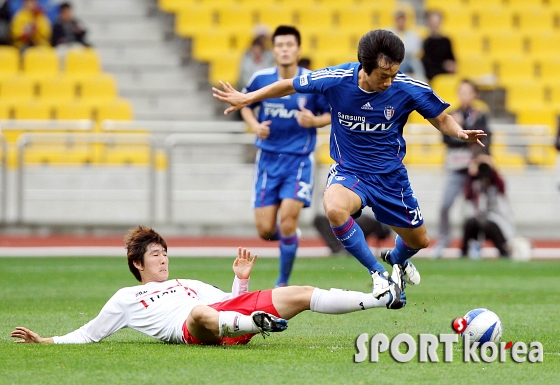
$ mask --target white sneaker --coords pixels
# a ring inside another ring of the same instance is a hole
[[[404,291],[406,284],[404,278],[404,273],[402,268],[399,264],[395,264],[391,267],[393,267],[393,272],[392,270],[391,278],[396,285],[398,285],[401,291]]]
[[[380,274],[379,272],[375,271],[372,275],[372,293],[374,297],[378,299],[388,292],[390,288],[391,283],[389,280],[389,273],[386,271]]]
[[[404,270],[404,278],[407,283],[412,285],[416,285],[420,284],[421,278],[419,272],[413,264],[409,260],[405,261],[403,268]]]

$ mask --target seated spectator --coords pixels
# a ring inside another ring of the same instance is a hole
[[[331,226],[326,216],[322,214],[317,214],[315,217],[313,222],[314,226],[330,249],[333,255],[350,255],[345,249],[343,245],[338,240],[333,233]],[[374,218],[365,213],[364,213],[356,219],[356,221],[364,233],[366,239],[371,236],[375,237],[379,241],[386,239],[391,233],[391,231],[389,227],[379,222]]]
[[[427,23],[430,31],[428,36],[423,43],[423,49],[424,53],[422,58],[422,62],[424,66],[425,74],[429,81],[439,74],[452,73],[456,73],[456,64],[455,57],[453,53],[451,41],[448,37],[442,35],[441,31],[442,17],[441,13],[436,11],[429,11],[427,15]]]
[[[8,0],[0,0],[0,45],[10,45],[10,29],[11,15],[9,11],[9,7]]]
[[[84,46],[90,46],[85,40],[86,31],[79,21],[74,17],[72,8],[69,2],[65,2],[60,5],[59,12],[59,16],[53,27],[53,33],[51,41],[52,46],[55,47],[61,45],[69,45],[78,44]]]
[[[267,49],[263,41],[262,37],[258,37],[253,40],[250,48],[243,56],[241,60],[239,80],[239,87],[244,88],[256,71],[274,66],[275,62],[271,51]]]
[[[489,155],[479,154],[468,167],[469,179],[465,189],[465,198],[472,207],[472,213],[467,218],[464,224],[462,248],[462,255],[476,259],[480,255],[473,255],[472,250],[469,254],[469,249],[480,250],[480,243],[485,239],[491,240],[499,252],[501,257],[508,257],[510,252],[507,242],[514,237],[515,229],[512,212],[505,194],[505,182],[494,167],[492,159]]]
[[[11,29],[11,37],[13,45],[22,50],[32,46],[50,46],[51,25],[49,20],[36,0],[25,0],[21,9],[16,12],[12,20]]]
[[[422,51],[422,40],[419,34],[415,31],[407,27],[406,13],[402,11],[397,11],[395,15],[395,27],[389,29],[394,33],[403,41],[405,48],[405,56],[403,61],[400,66],[400,70],[408,75],[420,80],[425,80],[424,68],[420,59],[420,55]]]

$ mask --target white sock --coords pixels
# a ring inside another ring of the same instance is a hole
[[[258,333],[258,329],[256,328],[254,324],[251,316],[247,316],[237,312],[231,311],[220,311],[219,314],[219,337],[233,337],[238,336],[249,333]]]
[[[389,296],[384,296],[379,299],[374,298],[372,293],[364,293],[353,291],[347,291],[339,289],[330,289],[330,291],[322,290],[324,289],[315,288],[312,294],[310,305],[310,310],[316,312],[328,314],[342,314],[378,307],[386,306]]]

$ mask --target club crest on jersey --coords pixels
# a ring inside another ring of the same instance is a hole
[[[305,106],[307,102],[307,98],[304,96],[298,96],[297,100],[297,104],[300,109],[301,109]]]
[[[385,106],[384,113],[385,118],[388,120],[390,120],[394,115],[394,107],[392,106]]]

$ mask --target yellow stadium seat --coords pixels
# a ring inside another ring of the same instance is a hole
[[[316,155],[317,160],[320,164],[327,165],[335,163],[331,157],[330,158],[330,154],[329,143],[323,143],[317,148]]]
[[[457,63],[457,68],[458,72],[462,77],[467,78],[475,78],[483,76],[492,75],[493,73],[493,64],[487,55],[477,54],[472,54],[470,55],[460,56],[456,57]]]
[[[545,86],[543,83],[532,81],[528,81],[524,82],[513,82],[506,87],[506,98],[505,103],[506,107],[509,111],[514,113],[521,109],[529,109],[534,106],[538,107],[544,103],[545,99]]]
[[[218,19],[218,13],[215,7],[202,4],[185,9],[179,10],[175,18],[175,31],[177,35],[184,37],[191,37],[197,33],[217,27]]]
[[[23,54],[23,70],[26,76],[30,76],[34,78],[39,78],[57,75],[59,71],[59,60],[57,52],[52,48],[48,47],[29,47]]]
[[[259,19],[258,13],[254,8],[247,5],[239,6],[241,5],[231,5],[219,8],[216,13],[218,26],[221,31],[235,31],[241,28],[252,30],[253,26],[257,24]]]
[[[329,8],[317,6],[313,6],[305,8],[303,7],[297,9],[295,12],[295,18],[294,22],[298,29],[301,29],[302,33],[307,32],[317,32],[331,28],[334,25],[333,20],[333,11]]]
[[[322,54],[327,52],[332,53],[336,53],[344,55],[350,52],[354,55],[357,51],[357,42],[359,38],[354,33],[342,32],[338,30],[326,30],[319,33],[309,35],[311,39],[310,49]]]
[[[102,163],[117,164],[150,164],[150,143],[144,144],[125,144],[105,145],[101,147],[102,151],[100,155],[96,160]]]
[[[473,55],[480,55],[484,54],[484,47],[485,37],[481,34],[474,31],[469,32],[462,32],[451,35],[449,37],[452,43],[453,50],[456,56],[463,57]]]
[[[65,63],[64,68],[66,75],[82,77],[89,76],[95,76],[101,72],[101,61],[98,52],[90,48],[85,49],[71,49],[66,55],[64,62]]]
[[[545,61],[551,57],[554,52],[551,48],[554,47],[560,47],[560,33],[553,33],[552,31],[543,32],[529,33],[528,38],[529,44],[529,50],[532,57]],[[560,57],[560,52],[557,51],[556,57]]]
[[[532,106],[528,108],[519,109],[515,112],[516,114],[516,124],[541,124],[549,126],[549,133],[553,136],[556,132],[558,124],[558,116],[559,114],[558,107],[547,105],[543,105],[539,106]]]
[[[258,8],[258,23],[266,25],[273,30],[279,25],[294,25],[294,13],[293,9],[280,6],[276,4],[269,4]]]
[[[500,85],[509,85],[514,83],[525,82],[536,79],[536,65],[533,59],[529,56],[502,56],[500,60],[497,61],[496,66]]]
[[[378,12],[373,10],[363,9],[356,7],[343,7],[335,11],[335,25],[338,29],[359,34],[360,36],[372,29],[381,27],[382,25]]]
[[[407,144],[407,151],[406,155],[404,159],[404,163],[408,165],[439,165],[443,164],[445,156],[445,149],[444,145],[437,143],[433,143],[431,144]]]
[[[19,70],[19,64],[20,58],[18,49],[14,47],[10,46],[0,46],[0,79],[13,76],[17,74]]]
[[[102,74],[98,76],[80,79],[78,88],[79,90],[79,97],[82,101],[86,101],[94,103],[101,103],[110,101],[116,98],[117,94],[117,88],[116,81],[113,76],[106,74]]]
[[[529,145],[527,148],[527,156],[529,163],[537,165],[552,166],[556,165],[557,153],[556,148],[551,145],[546,146],[538,145]]]
[[[0,89],[0,97],[2,101],[17,100],[28,100],[35,96],[35,85],[32,79],[28,77],[20,75],[17,75],[12,77],[4,79],[1,84]]]
[[[133,120],[133,109],[132,105],[128,100],[122,99],[117,99],[108,103],[102,104],[98,106],[97,113],[97,120],[100,122],[104,120]]]
[[[407,122],[409,124],[424,124],[429,122],[421,115],[416,111],[413,111],[409,116]]]
[[[454,4],[443,7],[439,9],[443,17],[442,30],[445,35],[451,35],[471,32],[473,28],[473,18],[472,11],[461,3],[460,5]]]
[[[57,102],[53,103],[54,113],[55,118],[59,120],[71,120],[86,119],[91,120],[93,116],[93,108],[91,104],[87,103],[81,103],[77,101],[71,102]]]
[[[516,152],[512,152],[508,150],[507,146],[498,144],[492,144],[492,155],[496,165],[501,166],[514,166],[518,167],[527,165],[522,154]]]
[[[74,79],[62,76],[57,76],[40,80],[38,84],[39,90],[39,98],[45,101],[56,102],[54,101],[68,102],[74,100],[76,97],[76,83]]]
[[[3,119],[10,119],[11,115],[11,111],[12,109],[11,105],[2,103],[0,103],[0,120]]]
[[[15,103],[13,111],[14,119],[34,120],[36,119],[47,120],[52,118],[52,108],[50,103],[41,102],[33,101],[22,101],[24,102]]]
[[[199,1],[200,0],[158,0],[158,8],[163,11],[166,12],[170,13],[174,13],[180,10],[181,9],[191,6]]]
[[[560,81],[560,71],[558,70],[560,67],[560,57],[554,57],[552,58],[544,58],[538,61],[536,65],[536,71],[538,76],[541,81],[548,82],[552,82],[556,83]]]
[[[523,7],[515,10],[513,18],[514,22],[514,27],[524,32],[529,32],[533,33],[536,31],[541,31],[545,32],[552,31],[554,27],[554,14],[544,7],[535,6]]]
[[[221,56],[213,59],[210,64],[209,77],[210,83],[214,85],[218,85],[220,80],[230,82],[230,84],[237,84],[239,80],[238,78],[240,71],[239,67],[241,59],[242,52],[232,52]]]
[[[522,34],[514,32],[495,32],[497,33],[492,33],[487,36],[485,48],[486,52],[493,58],[501,58],[505,55],[511,56],[514,55],[525,55],[528,47],[526,37]]]
[[[513,27],[513,16],[511,10],[505,7],[485,7],[482,9],[478,9],[473,12],[473,28],[477,31],[492,34],[511,30]]]
[[[193,39],[192,55],[198,60],[203,61],[211,61],[215,58],[219,58],[224,55],[234,52],[242,53],[250,46],[252,38],[251,30],[248,29],[245,29],[234,32],[229,31],[223,32],[219,30],[215,31],[208,31],[196,35]]]
[[[457,88],[461,80],[460,75],[452,74],[441,74],[436,76],[431,80],[430,84],[433,90],[444,100],[456,100]]]

